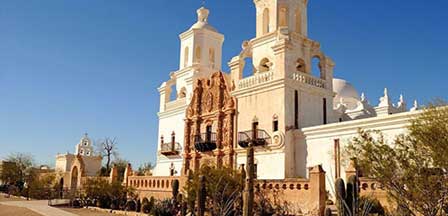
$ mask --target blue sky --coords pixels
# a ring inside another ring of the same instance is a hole
[[[11,152],[31,152],[39,163],[54,164],[55,154],[74,150],[74,146],[85,131],[96,140],[105,137],[117,137],[121,156],[137,165],[149,161],[155,161],[159,98],[156,88],[169,77],[169,72],[178,69],[179,49],[178,34],[189,28],[196,20],[195,10],[200,6],[200,0],[136,0],[130,1],[106,0],[0,0],[0,159]],[[382,0],[370,1],[348,0],[310,0],[309,5],[309,37],[320,42],[324,52],[336,62],[335,76],[349,80],[360,92],[365,92],[371,103],[377,104],[384,87],[388,87],[391,95],[396,101],[402,92],[409,105],[414,98],[424,102],[437,97],[446,98],[448,73],[448,0],[423,1],[419,0]],[[231,57],[239,53],[242,41],[253,37],[255,32],[255,11],[252,0],[208,0],[206,6],[211,9],[210,23],[226,36],[223,51],[223,62],[228,62]]]

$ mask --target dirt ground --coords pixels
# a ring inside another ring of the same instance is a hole
[[[0,205],[0,216],[43,216],[39,214],[26,208],[9,206],[4,205]]]
[[[82,216],[117,216],[116,214],[101,212],[88,209],[82,208],[59,208],[59,209],[75,214]]]

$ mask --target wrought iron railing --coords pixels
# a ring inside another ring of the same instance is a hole
[[[250,130],[250,131],[239,132],[238,135],[238,143],[240,147],[245,148],[249,147],[249,145],[252,141],[254,147],[255,146],[265,146],[271,144],[271,138],[268,133],[264,130],[260,129],[256,129],[255,132],[255,139],[252,140],[252,133],[255,131]]]
[[[161,146],[161,154],[166,155],[178,155],[180,152],[181,151],[181,147],[179,143],[175,143],[169,142],[171,143],[163,143]]]
[[[217,148],[216,141],[216,133],[212,133],[210,132],[208,133],[203,133],[195,136],[194,142],[195,146],[195,149],[200,152],[203,152],[212,151]]]

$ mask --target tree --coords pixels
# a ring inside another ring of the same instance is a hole
[[[118,155],[117,149],[117,145],[118,143],[116,138],[113,138],[107,137],[102,140],[99,141],[98,147],[99,151],[103,157],[106,157],[106,165],[105,169],[106,169],[102,174],[106,173],[106,175],[110,172],[112,157],[115,157],[115,159]]]
[[[149,163],[145,163],[141,165],[138,169],[136,173],[137,176],[143,176],[151,174],[151,170],[153,169],[153,166],[151,162],[147,162]]]
[[[381,132],[377,131],[369,131],[359,130],[359,135],[348,145],[347,150],[350,156],[357,158],[357,164],[360,168],[363,175],[374,179],[384,186],[388,193],[390,198],[396,203],[399,210],[395,215],[416,215],[433,216],[442,215],[445,208],[446,211],[448,204],[448,185],[447,181],[448,157],[446,157],[448,150],[448,108],[431,104],[426,108],[417,117],[411,120],[411,124],[408,129],[409,133],[400,135],[392,142],[387,141]]]
[[[31,175],[33,164],[34,164],[34,160],[33,156],[28,154],[22,153],[12,153],[6,157],[6,161],[4,166],[0,177],[3,181],[16,186],[22,189],[24,184],[27,179],[27,176]]]

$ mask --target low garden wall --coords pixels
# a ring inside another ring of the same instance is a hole
[[[146,197],[148,198],[153,197],[157,199],[164,199],[172,197],[172,185],[175,179],[179,180],[180,184],[179,188],[182,189],[183,187],[182,181],[179,179],[182,177],[174,176],[170,177],[148,176],[129,176],[127,184],[128,186],[136,189],[136,191],[140,198]]]

